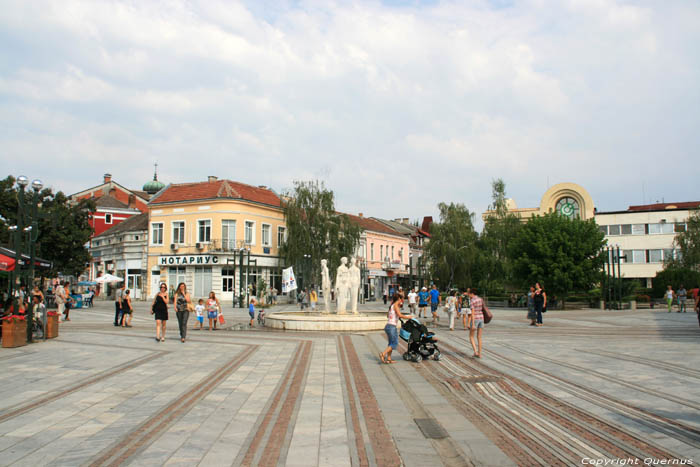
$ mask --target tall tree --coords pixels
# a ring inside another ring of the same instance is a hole
[[[689,217],[686,222],[686,230],[678,234],[674,241],[675,246],[679,251],[678,258],[672,262],[673,266],[700,271],[700,210],[696,209],[691,212]]]
[[[501,291],[513,282],[513,263],[510,252],[510,244],[517,234],[521,226],[520,218],[508,210],[505,185],[502,179],[497,179],[492,182],[492,203],[489,207],[491,212],[486,218],[484,228],[480,237],[480,244],[483,255],[481,259],[481,275],[479,285],[487,293],[494,289]]]
[[[440,222],[432,224],[430,229],[431,239],[426,248],[433,279],[442,287],[450,288],[456,285],[463,287],[471,286],[478,254],[477,245],[477,235],[474,229],[473,222],[474,215],[463,204],[447,203],[441,203],[438,205],[440,212]]]
[[[564,300],[570,293],[591,290],[602,278],[602,269],[605,259],[603,248],[605,244],[604,236],[594,220],[569,219],[555,212],[540,216],[536,216],[524,224],[510,245],[510,252],[514,260],[514,271],[516,279],[524,286],[540,282],[550,295]]]
[[[285,195],[283,204],[285,219],[288,231],[288,238],[282,248],[281,254],[287,265],[293,265],[310,273],[312,278],[311,283],[317,283],[320,276],[320,259],[327,259],[330,272],[334,275],[342,256],[353,255],[359,243],[361,228],[350,221],[347,215],[336,212],[334,204],[334,193],[318,181],[295,181],[293,191]]]

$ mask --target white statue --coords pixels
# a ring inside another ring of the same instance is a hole
[[[359,295],[361,287],[361,273],[359,268],[356,264],[356,258],[351,256],[349,269],[350,277],[350,295],[351,309],[354,314],[358,314],[357,308]]]
[[[331,311],[330,305],[331,297],[331,282],[329,274],[329,270],[327,266],[327,260],[322,258],[321,263],[321,277],[322,283],[321,285],[325,307],[325,312],[328,313]]]
[[[350,286],[350,272],[346,265],[347,261],[347,257],[341,257],[341,264],[337,270],[335,292],[336,292],[337,308],[337,314],[343,314],[346,312],[346,307]]]

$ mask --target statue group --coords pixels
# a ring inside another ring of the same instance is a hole
[[[349,268],[347,265],[348,261],[347,257],[342,257],[340,265],[337,270],[335,287],[336,307],[337,314],[346,314],[349,301],[351,313],[358,314],[357,307],[361,284],[361,276],[359,267],[357,267],[355,258],[351,256]],[[326,312],[330,312],[331,282],[327,265],[327,260],[323,259],[321,262],[321,282],[325,307]]]

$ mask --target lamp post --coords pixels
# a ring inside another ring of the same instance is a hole
[[[310,271],[311,255],[309,254],[303,254],[303,261],[302,265],[303,269],[302,276],[302,288],[309,288],[311,284],[307,284],[308,280],[307,279],[311,275]]]
[[[34,276],[35,246],[39,233],[37,212],[40,192],[44,184],[36,178],[31,184],[33,192],[30,202],[26,196],[26,189],[29,184],[29,179],[22,175],[17,177],[18,195],[17,225],[10,229],[13,233],[13,241],[15,253],[15,268],[20,284],[31,285]],[[33,328],[33,317],[31,308],[27,314],[27,342],[32,342]],[[29,260],[29,267],[25,268],[20,264],[25,250]],[[16,282],[11,279],[10,290],[13,296]],[[16,309],[19,309],[19,303],[16,301]]]

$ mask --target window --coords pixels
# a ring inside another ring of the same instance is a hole
[[[648,224],[649,235],[650,234],[660,234],[661,232],[661,224]]]
[[[384,261],[384,255],[383,250],[384,252],[383,247],[384,249],[383,245],[380,245],[380,261]]]
[[[637,264],[638,263],[643,264],[641,263],[646,263],[646,251],[644,250],[633,250],[633,263]]]
[[[198,220],[198,242],[207,243],[211,241],[211,220]]]
[[[373,261],[374,259],[374,243],[371,243],[370,246],[370,260]]]
[[[178,244],[185,244],[185,221],[172,221],[172,242]]]
[[[609,225],[608,227],[609,235],[620,235],[620,226],[618,225]]]
[[[664,249],[663,252],[663,261],[667,262],[673,260],[674,258],[674,249]]]
[[[674,233],[674,228],[675,224],[671,223],[661,223],[661,233],[664,234],[670,234]]]
[[[620,226],[622,235],[631,235],[632,233],[632,226],[629,224],[625,224]]]
[[[646,231],[646,224],[633,224],[632,227],[632,235],[645,235]]]
[[[625,262],[626,263],[632,263],[633,261],[633,250],[625,250],[621,251],[621,260]]]
[[[686,230],[686,224],[684,223],[676,223],[675,226],[674,231],[677,233],[685,232]]]
[[[169,289],[171,285],[175,290],[179,284],[185,282],[185,275],[186,269],[183,265],[183,267],[169,267],[168,272],[168,277]]]
[[[658,249],[651,249],[653,250],[648,250],[649,252],[649,258],[648,262],[651,263],[661,263],[662,261],[662,251],[664,250]]]
[[[578,202],[574,199],[570,197],[564,197],[559,200],[556,205],[556,211],[561,215],[567,217],[571,219],[579,217],[580,211]]]
[[[225,251],[227,250],[229,251],[235,249],[236,243],[236,220],[222,220],[222,246]]]
[[[151,245],[163,245],[163,223],[151,223]]]
[[[207,297],[212,290],[212,267],[195,267],[194,297]]]
[[[391,259],[393,262],[394,258],[394,246],[391,246]]]
[[[606,225],[601,225],[600,227],[599,225],[599,229],[604,235],[608,235],[608,226]]]
[[[261,242],[263,246],[271,246],[271,226],[268,224],[262,224],[261,229]]]
[[[223,268],[221,273],[222,275],[222,292],[235,292],[235,269],[231,268]]]
[[[108,213],[106,214],[105,215],[105,223],[108,224],[112,224],[113,220],[112,219],[112,214]]]
[[[251,221],[246,221],[245,224],[245,243],[248,245],[252,245],[256,243],[254,241],[255,237],[255,222]]]
[[[286,228],[284,227],[278,227],[277,244],[279,249],[285,242]]]
[[[139,235],[135,235],[134,238],[135,241],[137,241],[141,238],[140,237]]]

